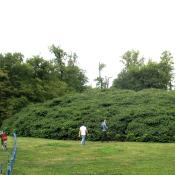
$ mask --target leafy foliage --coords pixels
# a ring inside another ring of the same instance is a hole
[[[174,127],[175,123],[175,109],[174,105],[175,101],[175,92],[173,91],[159,90],[153,89],[138,91],[138,92],[127,90],[119,90],[111,89],[100,91],[102,90],[93,89],[80,94],[70,95],[54,99],[43,104],[35,104],[25,108],[14,116],[3,123],[3,127],[7,127],[8,129],[15,128],[20,136],[24,136],[41,137],[59,139],[77,139],[78,130],[83,120],[89,131],[88,139],[93,140],[100,140],[102,132],[101,133],[100,122],[106,118],[109,129],[107,133],[108,140],[129,141],[160,142],[175,142],[175,135],[174,137],[175,129]]]
[[[77,58],[76,54],[70,55],[58,47],[51,45],[51,52],[56,56],[52,61],[48,61],[40,56],[34,56],[26,60],[26,62],[23,61],[24,57],[21,53],[10,53],[0,54],[0,109],[0,126],[4,119],[11,116],[30,103],[43,102],[50,99],[62,96],[68,93],[77,92],[81,92],[86,88],[85,84],[87,81],[87,77],[85,76],[85,72],[78,67],[75,62],[75,57]],[[67,63],[65,58],[69,58]],[[72,60],[73,64],[70,64]]]
[[[160,59],[161,59],[159,63],[153,62],[151,59],[146,65],[143,58],[139,59],[138,56],[139,56],[139,52],[133,51],[129,51],[124,54],[122,58],[122,62],[124,63],[125,67],[114,81],[112,86],[121,89],[140,90],[148,88],[168,89],[172,89],[172,85],[173,75],[172,73],[173,69],[173,62],[172,60],[173,58],[170,52],[167,51],[163,52]]]

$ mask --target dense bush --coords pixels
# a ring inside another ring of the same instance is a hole
[[[144,90],[137,92],[126,90],[117,90],[111,89],[102,91],[98,90],[90,90],[80,94],[76,94],[54,99],[43,104],[36,104],[28,106],[14,116],[3,123],[3,127],[9,128],[7,130],[16,129],[19,136],[24,136],[41,137],[45,138],[62,139],[78,139],[78,130],[83,120],[89,131],[88,140],[100,140],[101,132],[100,124],[103,119],[106,119],[109,127],[107,134],[109,140],[127,141],[160,142],[175,142],[175,91],[158,90],[154,89]]]

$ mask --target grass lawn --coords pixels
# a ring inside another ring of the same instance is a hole
[[[29,138],[18,138],[18,142],[17,157],[13,171],[13,175],[175,175],[175,144],[172,143],[168,144],[151,143],[117,142],[89,142],[89,140],[85,146],[80,145],[79,141],[60,141],[43,139]],[[7,153],[0,150],[0,161],[7,158]],[[10,137],[10,141],[9,145],[13,146],[12,145],[13,141]]]

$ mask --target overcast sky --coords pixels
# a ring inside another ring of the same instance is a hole
[[[86,71],[86,75],[88,76],[90,85],[94,85],[93,79],[95,79],[98,75],[98,63],[101,62],[107,65],[102,75],[105,76],[116,78],[122,67],[120,60],[123,53],[128,50],[134,49],[140,51],[140,55],[155,60],[159,60],[160,55],[164,50],[168,50],[175,56],[175,0],[0,0],[0,52],[22,52],[26,58],[35,55],[40,55],[44,57],[51,58],[51,55],[49,54],[48,47],[53,44],[62,48],[68,52],[76,52],[78,56],[78,62],[80,67]]]

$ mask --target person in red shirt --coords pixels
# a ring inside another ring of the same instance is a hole
[[[6,150],[7,148],[7,135],[3,130],[1,133],[1,142],[3,150]]]

